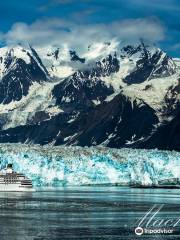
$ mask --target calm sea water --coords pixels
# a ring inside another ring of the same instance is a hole
[[[0,193],[0,240],[36,240],[89,239],[114,239],[130,240],[141,239],[174,239],[180,239],[180,228],[176,226],[172,234],[144,234],[138,237],[134,231],[140,221],[150,208],[155,207],[162,207],[158,214],[161,219],[167,218],[176,219],[180,218],[180,190],[174,189],[137,189],[121,187],[68,187],[70,188],[47,189],[40,189],[33,193]]]

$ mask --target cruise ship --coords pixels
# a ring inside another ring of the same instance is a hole
[[[8,164],[6,169],[1,170],[0,175],[0,191],[35,191],[32,185],[32,183],[30,179],[29,179],[24,175],[20,173],[13,171],[13,166],[12,164]]]

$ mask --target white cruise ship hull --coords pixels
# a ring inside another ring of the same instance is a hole
[[[26,192],[34,192],[35,190],[34,188],[25,186],[21,186],[21,184],[14,183],[10,183],[8,184],[0,184],[0,192],[23,192],[21,191]]]

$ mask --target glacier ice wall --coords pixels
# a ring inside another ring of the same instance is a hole
[[[153,184],[157,184],[159,180],[175,178],[180,178],[180,153],[173,151],[174,152],[155,150],[123,149],[113,149],[102,147],[92,147],[88,148],[59,146],[57,147],[19,144],[0,144],[0,169],[5,168],[7,163],[13,163],[15,171],[21,172],[31,179],[35,186],[52,186],[73,185],[96,184],[141,184],[146,185]]]

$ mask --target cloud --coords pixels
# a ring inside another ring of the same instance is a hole
[[[165,30],[161,23],[156,19],[128,19],[120,21],[117,21],[106,24],[99,23],[99,24],[80,24],[62,19],[58,18],[50,18],[48,19],[44,19],[38,20],[33,23],[29,25],[25,23],[21,22],[13,24],[10,30],[1,37],[7,44],[25,43],[29,43],[35,46],[58,45],[67,45],[71,48],[81,48],[86,45],[86,46],[95,42],[108,41],[112,39],[117,39],[121,41],[130,41],[134,42],[142,38],[149,41],[154,42],[160,41],[164,39],[165,35]]]

